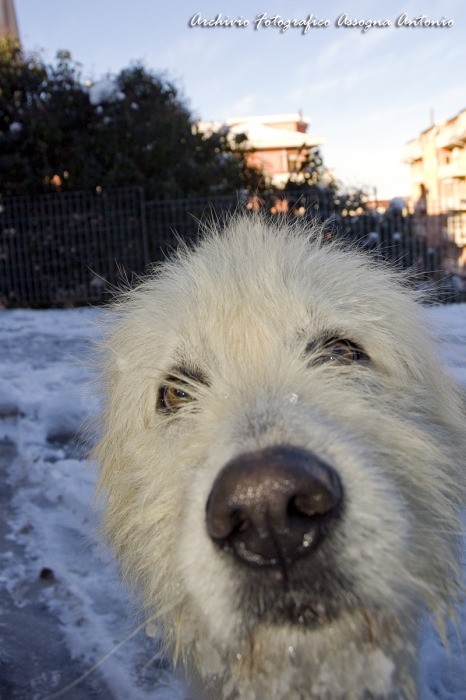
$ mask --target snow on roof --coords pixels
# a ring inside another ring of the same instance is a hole
[[[287,123],[298,123],[308,125],[312,122],[309,118],[304,118],[300,112],[292,113],[273,115],[260,116],[240,117],[229,118],[225,120],[224,124],[231,125],[241,123],[257,123],[264,124]]]
[[[236,134],[245,133],[252,147],[258,149],[285,148],[298,148],[304,146],[314,147],[325,143],[325,137],[296,131],[297,132],[268,126],[264,124],[242,122],[244,123],[238,123],[231,127],[230,131]]]
[[[197,126],[199,130],[207,135],[218,131],[225,130],[232,134],[245,134],[251,146],[257,150],[288,148],[315,147],[323,144],[326,140],[325,136],[309,134],[303,132],[269,126],[267,124],[297,122],[309,124],[311,120],[302,118],[300,113],[269,116],[271,117],[251,117],[208,122],[198,121]]]

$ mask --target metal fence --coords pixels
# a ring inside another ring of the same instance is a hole
[[[441,301],[463,300],[463,296],[456,279],[447,273],[456,254],[445,236],[446,222],[440,217],[421,219],[393,207],[384,213],[361,208],[352,197],[316,189],[308,192],[284,192],[267,195],[244,193],[238,195],[184,200],[145,201],[142,188],[121,188],[94,195],[80,192],[30,197],[5,198],[0,203],[0,303],[6,307],[25,306],[41,307],[100,303],[108,299],[114,290],[146,271],[150,263],[164,258],[178,243],[179,239],[194,241],[198,235],[200,222],[209,223],[237,210],[264,212],[266,216],[311,219],[316,218],[325,223],[326,238],[337,237],[370,249],[377,258],[391,260],[402,270],[414,265],[419,285],[435,284]]]
[[[32,197],[14,197],[2,200],[0,218],[0,296],[6,306],[37,306],[68,305],[93,301],[99,302],[107,296],[109,285],[117,284],[121,277],[134,271],[141,272],[148,260],[147,239],[143,209],[142,191],[134,188],[117,190],[99,197],[80,192]]]
[[[200,226],[214,220],[220,220],[229,213],[233,213],[238,208],[245,208],[240,196],[220,196],[209,198],[199,198],[151,201],[145,203],[145,216],[148,235],[148,243],[149,255],[152,262],[161,260],[177,246],[179,239],[189,242],[195,241],[199,233]]]

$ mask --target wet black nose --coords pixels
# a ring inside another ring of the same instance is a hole
[[[227,463],[216,479],[208,499],[206,511],[207,529],[212,540],[227,551],[231,551],[245,563],[257,566],[287,567],[295,561],[313,551],[325,535],[332,520],[336,518],[341,510],[343,491],[337,472],[310,452],[298,447],[282,445],[240,455]]]

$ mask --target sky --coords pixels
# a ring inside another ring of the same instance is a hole
[[[325,1],[227,0],[130,0],[14,0],[22,43],[26,50],[41,50],[46,60],[53,60],[58,49],[68,49],[83,66],[83,76],[95,80],[107,73],[113,74],[137,59],[174,82],[184,95],[195,117],[206,120],[301,111],[311,122],[307,132],[325,136],[326,142],[322,149],[325,164],[347,186],[363,186],[369,193],[375,188],[380,199],[410,194],[409,166],[402,163],[405,144],[431,125],[432,114],[436,122],[452,117],[466,107],[466,3],[462,0],[335,0]],[[281,20],[307,20],[312,13],[314,19],[328,21],[327,27],[311,27],[306,34],[301,27],[265,26],[265,20],[278,14]],[[453,20],[450,27],[395,26],[401,14],[411,21],[423,14],[427,20]],[[249,26],[215,27],[189,26],[197,13],[204,20],[248,20]],[[348,20],[389,20],[390,26],[374,26],[363,32],[361,27],[336,26],[337,19],[346,13]],[[256,19],[265,13],[265,17],[256,29]]]

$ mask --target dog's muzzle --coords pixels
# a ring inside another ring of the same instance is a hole
[[[240,455],[228,462],[216,478],[207,503],[206,512],[207,530],[212,540],[223,549],[236,555],[243,563],[256,567],[275,567],[285,572],[297,560],[307,556],[316,549],[327,533],[330,525],[340,514],[343,501],[343,490],[337,471],[305,449],[287,445],[279,445]]]

